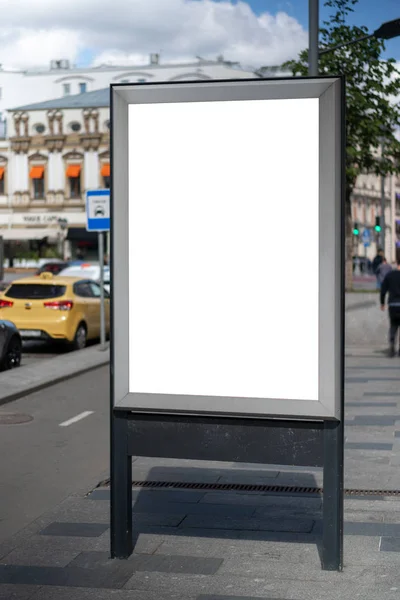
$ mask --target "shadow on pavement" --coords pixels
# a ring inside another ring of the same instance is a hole
[[[151,468],[144,480],[155,482],[179,482],[186,484],[208,484],[206,489],[194,485],[192,489],[172,487],[133,490],[133,541],[135,547],[141,534],[192,538],[194,544],[196,538],[246,540],[308,544],[316,544],[321,559],[322,551],[322,499],[317,494],[258,492],[244,489],[230,490],[212,489],[214,484],[231,484],[277,486],[293,486],[301,488],[318,488],[314,473],[294,471],[279,471],[279,467],[273,465],[258,469],[163,467]],[[135,462],[133,468],[133,479],[138,481],[139,472],[135,472]]]

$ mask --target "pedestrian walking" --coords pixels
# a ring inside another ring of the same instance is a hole
[[[384,256],[383,259],[376,271],[376,275],[379,286],[381,286],[387,274],[392,270],[392,265],[388,264],[387,260]]]
[[[382,263],[384,254],[382,249],[380,248],[372,263],[372,269],[375,276],[377,277],[377,274],[377,270],[381,263]],[[378,277],[377,280],[377,286],[378,290],[380,287],[380,283],[379,285]]]
[[[393,357],[396,353],[396,338],[397,332],[400,326],[400,257],[397,261],[397,268],[389,271],[384,278],[381,287],[380,296],[381,310],[385,311],[385,298],[388,293],[388,305],[390,325],[389,332],[389,354]],[[400,357],[400,348],[398,351]]]

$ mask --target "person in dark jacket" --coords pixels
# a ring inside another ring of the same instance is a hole
[[[388,272],[382,283],[380,294],[381,310],[385,310],[385,298],[388,293],[388,301],[389,317],[390,321],[389,338],[389,345],[390,343],[389,353],[392,357],[396,355],[395,347],[397,330],[399,329],[400,325],[400,259],[397,260],[397,268]]]
[[[383,260],[376,270],[376,276],[379,284],[381,285],[383,282],[386,276],[392,269],[391,265],[387,263],[387,259],[383,256]]]
[[[372,262],[372,268],[373,272],[377,279],[377,287],[379,290],[380,286],[380,283],[378,279],[377,272],[378,268],[381,264],[383,262],[384,254],[383,250],[379,249],[377,254]]]

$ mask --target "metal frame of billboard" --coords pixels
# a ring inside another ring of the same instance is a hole
[[[111,274],[112,279],[111,302],[112,333],[111,338],[111,557],[127,557],[132,551],[132,456],[148,456],[324,467],[323,552],[323,567],[330,570],[342,568],[343,542],[343,437],[344,381],[344,184],[345,169],[344,82],[342,77],[317,77],[140,84],[112,84],[111,89]],[[220,397],[186,396],[129,392],[129,283],[128,279],[129,253],[128,195],[129,171],[128,107],[134,103],[180,102],[266,99],[295,99],[299,98],[319,98],[319,212],[320,234],[319,311],[319,401],[285,400],[270,398],[230,398],[235,409],[225,410]]]
[[[118,269],[114,272],[115,375],[117,382],[115,392],[115,407],[137,411],[191,414],[292,417],[297,418],[340,418],[340,401],[342,381],[341,359],[343,318],[341,312],[342,288],[341,265],[341,228],[342,188],[340,164],[341,158],[341,127],[339,115],[341,108],[340,94],[341,87],[339,78],[323,78],[312,80],[292,80],[225,81],[221,82],[136,85],[113,86],[113,138],[119,142],[113,144],[113,195],[118,198],[118,209],[113,212],[114,243],[113,254],[118,260]],[[319,388],[317,401],[279,398],[248,398],[228,397],[209,396],[129,392],[129,280],[127,276],[129,264],[129,221],[127,217],[129,210],[128,183],[129,176],[128,159],[128,107],[132,104],[194,102],[211,102],[251,100],[292,99],[298,98],[319,98],[319,245]]]

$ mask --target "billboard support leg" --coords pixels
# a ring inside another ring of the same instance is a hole
[[[323,487],[324,491],[323,498],[323,542],[322,561],[324,570],[335,571],[342,571],[343,565],[343,494],[344,490],[343,477],[344,473],[343,460],[343,423],[335,421],[325,421],[324,426],[324,454]]]
[[[123,413],[116,413],[112,416],[111,437],[111,553],[111,558],[127,558],[131,555],[133,550],[132,527],[132,459],[127,452],[128,430],[128,420]]]

